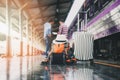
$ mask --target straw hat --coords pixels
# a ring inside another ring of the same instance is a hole
[[[64,43],[68,41],[65,35],[60,35],[59,33],[54,41],[53,39],[53,43]]]

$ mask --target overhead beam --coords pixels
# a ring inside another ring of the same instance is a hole
[[[17,4],[16,4],[14,0],[12,0],[11,3],[13,2],[13,4],[18,8],[15,8],[11,6],[11,9],[18,9],[19,8]],[[2,2],[5,0],[0,0],[0,2],[2,5],[0,7],[6,7],[6,5]]]
[[[17,8],[19,8],[17,4],[16,4],[14,0],[12,0],[12,1]]]
[[[6,7],[6,3],[5,5],[3,1],[6,1],[4,0],[0,0],[0,4],[3,4],[0,6],[2,6]]]
[[[54,13],[53,15],[45,16],[35,16],[30,18],[29,20],[34,19],[34,20],[37,19],[41,19],[49,17],[54,17],[55,15]]]
[[[3,5],[0,5],[0,7],[6,8],[5,7],[7,6]]]
[[[39,25],[43,25],[43,23],[38,23],[33,25],[36,27]]]
[[[42,5],[42,4],[30,6],[28,7],[26,7],[26,9],[35,8],[39,8],[49,6],[47,7],[54,5],[58,4],[57,3],[57,2],[49,4]],[[67,3],[73,1],[71,0],[66,0],[68,1],[59,2],[59,4],[62,4]],[[37,1],[39,2],[40,0]]]

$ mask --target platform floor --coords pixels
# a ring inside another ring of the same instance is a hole
[[[87,62],[80,62],[76,65],[66,65],[62,66],[58,65],[45,66],[41,65],[40,64],[43,58],[43,56],[30,56],[28,57],[21,57],[5,58],[0,58],[0,80],[120,80],[120,76],[119,78],[120,72],[120,68],[118,68],[96,64],[93,66],[92,66]]]

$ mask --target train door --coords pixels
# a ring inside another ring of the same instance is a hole
[[[115,61],[119,61],[120,59],[120,31],[119,33],[113,34],[109,36],[99,39],[94,41],[94,58],[99,59],[110,60]]]

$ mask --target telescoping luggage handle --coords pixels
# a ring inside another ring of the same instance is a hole
[[[81,31],[82,31],[86,32],[85,28],[87,25],[87,11],[81,11],[80,13],[84,13],[85,17],[84,18],[85,23],[84,21],[84,25],[81,25]],[[80,29],[79,23],[80,19],[79,21],[79,13],[78,14],[78,22],[77,29],[78,33]]]
[[[78,22],[77,31],[79,32],[80,29],[79,24],[79,12],[78,15]]]
[[[77,28],[77,32],[79,32],[80,31],[79,20],[80,22],[79,17],[79,12],[78,14],[78,21],[77,19],[78,23]],[[84,31],[82,27],[81,25],[81,31]]]

